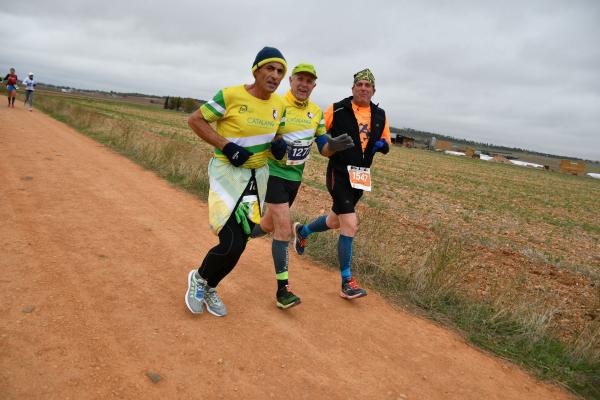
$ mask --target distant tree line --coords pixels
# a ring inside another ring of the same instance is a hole
[[[171,96],[167,96],[165,99],[163,108],[178,111],[183,111],[189,113],[196,111],[205,101],[198,100],[191,98],[186,98]]]
[[[454,143],[472,147],[483,151],[504,152],[510,153],[517,152],[526,153],[551,158],[565,158],[565,156],[550,154],[520,148],[497,145],[489,143],[479,142],[463,139],[456,138],[448,135],[417,130],[410,128],[398,128],[390,127],[391,132],[404,136],[411,137],[420,142],[425,143],[429,143],[434,136],[437,140],[443,140],[450,141]],[[599,161],[592,160],[584,160],[588,162],[597,163]],[[580,158],[574,157],[568,157],[575,160]]]

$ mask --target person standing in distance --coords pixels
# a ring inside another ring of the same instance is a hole
[[[227,309],[216,290],[217,285],[233,270],[245,248],[253,226],[260,222],[268,178],[267,155],[272,152],[278,159],[285,155],[285,141],[273,141],[279,126],[285,122],[284,105],[275,92],[286,72],[287,64],[281,52],[274,47],[266,47],[259,51],[252,65],[253,84],[240,85],[219,90],[216,95],[189,118],[188,123],[192,130],[203,140],[215,147],[214,156],[209,162],[208,171],[210,186],[208,202],[209,206],[209,223],[213,231],[219,238],[219,243],[209,250],[198,269],[188,273],[188,287],[185,297],[186,306],[194,314],[202,313],[205,307],[210,313],[217,316],[226,316]],[[216,122],[216,131],[210,126],[211,122]]]
[[[367,292],[358,285],[351,272],[351,266],[353,239],[359,229],[355,208],[364,190],[371,191],[371,179],[370,168],[376,151],[387,155],[391,143],[389,126],[385,111],[370,101],[375,93],[375,77],[368,68],[355,73],[351,96],[331,105],[325,110],[325,127],[333,138],[348,133],[353,139],[354,147],[334,154],[330,157],[327,168],[326,186],[333,200],[332,208],[328,215],[320,216],[307,225],[294,223],[294,248],[299,255],[303,254],[306,244],[306,240],[312,233],[325,231],[329,229],[339,229],[338,256],[341,278],[341,298],[352,299],[366,296]]]
[[[31,71],[25,80],[23,80],[23,84],[25,87],[25,96],[24,105],[28,104],[28,108],[31,113],[32,109],[33,95],[37,83],[34,79],[34,75]]]
[[[305,163],[309,157],[313,141],[316,141],[321,154],[328,156],[335,154],[331,149],[343,149],[354,146],[350,136],[336,138],[330,146],[327,142],[322,110],[310,100],[310,96],[316,85],[317,74],[313,65],[302,63],[294,68],[289,79],[290,89],[283,98],[286,118],[285,124],[278,131],[278,138],[286,143],[286,155],[280,161],[270,156],[269,163],[269,178],[266,196],[266,211],[264,217],[253,229],[253,237],[258,237],[273,231],[272,253],[277,283],[276,306],[284,310],[301,303],[301,299],[290,290],[288,279],[288,248],[292,233],[290,209],[297,195],[302,179]]]

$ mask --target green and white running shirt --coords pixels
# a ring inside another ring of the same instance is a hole
[[[269,155],[269,174],[275,176],[292,181],[301,181],[305,164],[304,162],[308,157],[314,138],[322,135],[326,133],[322,111],[317,105],[312,102],[308,101],[303,102],[296,99],[290,91],[282,98],[285,105],[285,124],[281,125],[276,134],[282,135],[285,140],[289,142],[300,141],[301,145],[296,149],[288,149],[288,152],[282,160],[277,160],[271,155]],[[288,158],[294,154],[289,151],[296,151],[299,159],[298,163],[292,164],[293,161]]]
[[[285,125],[285,108],[281,98],[273,93],[268,100],[262,100],[251,95],[242,84],[241,85],[222,89],[209,101],[201,106],[199,110],[206,121],[211,122],[216,122],[216,132],[228,140],[254,153],[241,167],[246,168],[258,168],[266,165],[267,158],[270,153],[270,143],[278,130]],[[230,162],[227,158],[219,149],[215,147],[215,157],[225,162]]]

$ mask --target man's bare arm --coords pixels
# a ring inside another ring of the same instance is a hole
[[[188,118],[188,124],[193,131],[203,140],[212,145],[223,151],[223,147],[229,143],[229,141],[218,134],[215,131],[211,126],[202,116],[201,112],[195,112]]]

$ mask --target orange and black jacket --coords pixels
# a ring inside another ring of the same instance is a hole
[[[360,167],[370,167],[373,161],[374,154],[372,150],[375,142],[382,138],[382,134],[385,126],[386,118],[385,111],[371,102],[371,121],[370,126],[371,130],[367,145],[363,151],[359,131],[359,126],[352,107],[352,96],[333,104],[333,122],[331,128],[328,132],[332,137],[335,137],[347,133],[351,136],[355,144],[354,147],[334,154],[329,160],[329,166],[341,172],[347,173],[347,166],[350,165]]]

